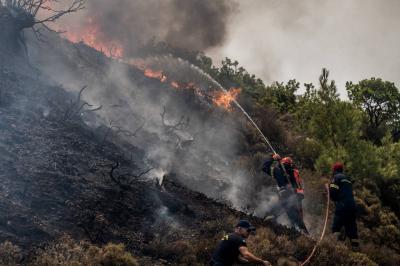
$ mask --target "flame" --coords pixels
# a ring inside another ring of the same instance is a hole
[[[167,78],[162,71],[155,71],[148,68],[144,70],[144,74],[145,76],[150,78],[157,79],[164,83],[166,80],[167,82]]]
[[[177,89],[181,88],[181,87],[178,82],[174,81],[173,80],[170,84],[173,88]]]
[[[86,23],[84,27],[76,31],[70,30],[62,34],[63,37],[74,43],[82,42],[98,51],[103,53],[110,58],[119,59],[123,57],[124,51],[121,45],[114,41],[103,41],[98,37],[103,35],[99,27],[92,18],[88,18]]]
[[[241,89],[239,88],[232,88],[228,90],[230,91],[224,92],[216,92],[214,95],[213,102],[218,106],[222,107],[227,110],[231,110],[232,108],[232,104],[237,98],[241,92]]]
[[[144,59],[132,59],[127,62],[136,67],[142,71],[146,77],[156,79],[165,84],[168,80],[168,84],[173,88],[178,89],[185,89],[194,91],[197,95],[202,96],[211,97],[213,103],[217,106],[223,108],[228,111],[232,111],[232,104],[237,98],[241,92],[241,88],[230,88],[228,92],[219,91],[215,91],[209,94],[208,94],[193,82],[184,83],[174,80],[170,79],[163,71],[159,70],[154,70],[148,67]]]
[[[179,89],[189,89],[194,91],[197,95],[204,96],[211,96],[212,100],[215,105],[223,108],[228,111],[232,111],[232,104],[241,92],[241,88],[232,88],[227,92],[221,92],[219,91],[211,93],[211,95],[206,94],[204,91],[193,82],[186,83],[182,83],[175,80],[170,80],[162,70],[155,70],[148,67],[145,60],[136,58],[136,59],[123,60],[126,63],[136,67],[143,72],[144,75],[149,78],[156,79],[163,83],[169,82],[168,83],[172,88]],[[94,20],[89,18],[85,27],[77,32],[70,31],[63,33],[63,36],[73,43],[82,42],[98,51],[102,52],[108,57],[116,59],[122,59],[124,52],[120,45],[115,42],[105,42],[101,40],[102,32]]]

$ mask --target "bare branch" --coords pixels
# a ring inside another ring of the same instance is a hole
[[[120,175],[119,177],[115,177],[114,175],[114,171],[119,168],[120,165],[118,161],[116,164],[111,165],[111,169],[110,170],[109,175],[112,180],[113,181],[119,185],[121,184],[120,179]]]
[[[110,119],[108,128],[104,136],[101,146],[102,148],[105,144],[106,140],[110,134],[113,129],[115,129],[115,132],[118,136],[118,134],[122,134],[127,137],[136,137],[138,132],[143,129],[147,121],[143,121],[145,122],[142,124],[136,129],[133,132],[125,129],[120,126],[114,125],[114,121]]]
[[[140,178],[147,174],[155,168],[152,168],[154,167],[150,168],[136,175],[131,176],[133,177],[129,183],[127,184],[130,186],[132,185],[135,180]]]
[[[84,91],[87,87],[88,86],[84,86],[80,91],[77,98],[75,102],[71,102],[69,107],[66,111],[64,115],[64,121],[66,121],[81,113],[88,112],[94,112],[102,109],[102,105],[99,106],[92,109],[84,109],[84,107],[89,106],[87,107],[92,107],[94,106],[85,101],[81,103],[81,99]]]
[[[165,120],[166,112],[166,108],[164,105],[163,110],[163,111],[160,115],[162,119],[162,123],[167,132],[172,132],[178,130],[184,130],[189,127],[190,121],[189,117],[182,116],[179,121],[175,124],[170,124],[172,125],[167,124]]]
[[[70,0],[68,5],[64,8],[60,9],[55,8],[61,3],[59,0],[0,0],[0,6],[4,6],[20,16],[24,16],[27,18],[29,18],[28,23],[21,25],[21,29],[26,28],[32,28],[36,25],[43,25],[46,29],[50,30],[50,28],[45,24],[54,22],[65,15],[68,14],[77,12],[85,8],[85,0]],[[45,14],[42,18],[41,16]],[[61,2],[65,3],[66,1]]]
[[[120,162],[115,162],[117,163],[111,165],[111,168],[109,172],[109,176],[111,180],[115,183],[123,190],[127,190],[131,189],[133,182],[147,174],[155,168],[150,168],[141,172],[138,174],[133,175],[123,174],[116,176],[115,172],[120,166]]]

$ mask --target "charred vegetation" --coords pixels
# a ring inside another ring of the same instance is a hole
[[[141,68],[120,62],[82,43],[72,44],[51,33],[47,42],[39,45],[36,39],[29,44],[35,53],[30,59],[41,70],[21,71],[24,65],[8,66],[0,69],[0,240],[0,263],[38,265],[43,262],[52,263],[59,252],[87,264],[88,251],[95,251],[92,260],[101,263],[105,253],[110,252],[126,259],[128,265],[135,265],[134,259],[141,265],[206,265],[216,243],[224,233],[231,231],[239,218],[247,218],[259,228],[257,236],[248,243],[254,251],[275,263],[284,265],[297,264],[307,256],[316,243],[313,239],[303,236],[293,229],[259,218],[271,213],[269,196],[274,195],[274,181],[261,173],[260,166],[268,154],[258,134],[236,110],[226,110],[212,106],[212,97],[194,86],[182,86],[164,81],[164,75],[186,76],[181,84],[188,84],[191,78],[198,78],[199,73],[175,71],[177,59],[171,63],[172,67],[162,72],[162,80],[147,77]],[[292,94],[298,86],[298,82],[278,83],[268,87],[231,60],[225,60],[221,69],[212,66],[212,61],[201,53],[188,53],[174,48],[175,53],[185,56],[225,86],[239,86],[244,88],[238,100],[249,112],[261,129],[283,155],[292,151],[307,183],[306,215],[315,235],[319,233],[323,203],[322,187],[328,178],[316,172],[328,156],[323,153],[333,139],[336,148],[342,139],[333,122],[328,128],[335,128],[328,134],[322,134],[313,128],[297,128],[292,124],[306,125],[329,99],[319,102],[312,96],[328,94],[313,92],[314,86],[307,84],[308,94],[297,100]],[[397,265],[399,261],[399,219],[378,199],[381,184],[364,178],[355,183],[361,213],[361,234],[366,243],[359,252],[351,252],[348,247],[329,236],[322,243],[311,265],[349,264],[354,265]],[[382,198],[395,206],[396,187],[392,186]],[[12,15],[8,1],[0,6],[0,14]],[[306,109],[315,100],[318,107],[309,114]],[[6,45],[1,56],[9,56],[9,50],[16,47]],[[383,184],[398,184],[393,176]],[[138,111],[144,101],[146,105],[145,114]],[[323,89],[328,91],[334,88],[325,82]],[[310,116],[298,117],[297,109]],[[321,116],[324,123],[329,121],[330,116]],[[318,137],[326,135],[330,137],[322,142]],[[288,112],[283,107],[287,104],[292,105]],[[57,82],[71,85],[66,89]],[[184,67],[193,71],[190,65],[183,63]],[[108,243],[124,243],[119,247]],[[364,154],[371,154],[368,145]],[[245,169],[249,172],[244,174],[239,169]],[[347,144],[350,138],[343,138]],[[51,80],[55,76],[61,80]]]
[[[84,8],[84,0],[72,0],[67,8],[58,10],[52,5],[54,1],[44,0],[0,0],[0,22],[1,26],[0,35],[0,49],[3,50],[2,54],[7,53],[18,54],[24,49],[26,53],[27,51],[24,35],[24,29],[32,29],[35,35],[40,39],[43,30],[51,30],[47,24],[54,22],[65,15],[76,12]]]

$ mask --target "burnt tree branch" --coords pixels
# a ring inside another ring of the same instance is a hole
[[[127,137],[136,137],[140,130],[142,130],[147,122],[148,121],[145,121],[137,128],[132,132],[132,131],[122,128],[121,126],[115,125],[113,120],[109,120],[109,125],[102,141],[101,147],[104,147],[106,140],[114,128],[117,135],[122,134]]]
[[[141,172],[137,174],[118,174],[117,176],[116,171],[120,168],[120,164],[121,163],[117,162],[112,164],[110,170],[108,174],[112,182],[114,182],[122,191],[126,191],[131,189],[134,182],[136,181],[147,174],[155,168],[150,168]]]
[[[87,112],[93,112],[98,111],[102,109],[102,105],[99,106],[91,109],[84,109],[86,106],[90,108],[94,106],[85,101],[81,101],[83,93],[87,86],[84,86],[80,91],[75,102],[70,101],[70,105],[66,111],[64,115],[63,121],[67,121],[67,120],[71,119],[80,113]]]
[[[174,124],[167,124],[166,121],[166,108],[164,105],[163,110],[164,111],[160,114],[162,121],[162,123],[164,127],[167,132],[172,132],[178,130],[183,130],[187,129],[190,123],[190,121],[189,117],[181,116],[181,118]]]

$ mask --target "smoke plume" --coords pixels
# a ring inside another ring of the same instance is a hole
[[[203,51],[209,48],[219,46],[224,42],[227,31],[227,21],[234,10],[234,4],[227,0],[195,0],[191,1],[169,0],[121,0],[117,1],[101,0],[87,0],[86,9],[77,15],[61,21],[59,27],[78,34],[83,34],[88,28],[95,32],[97,41],[104,43],[112,43],[120,45],[124,51],[125,56],[134,56],[138,48],[146,44],[151,40],[166,42],[175,47]]]

